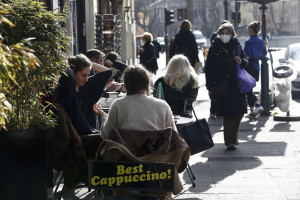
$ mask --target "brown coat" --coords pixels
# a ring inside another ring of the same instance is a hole
[[[179,134],[178,132],[170,128],[162,130],[150,131],[137,131],[120,129],[114,128],[110,134],[109,139],[106,139],[101,143],[97,152],[96,158],[101,159],[101,158],[108,161],[123,161],[146,162],[167,162],[174,163],[177,170],[175,174],[174,181],[174,194],[178,194],[183,188],[180,180],[178,174],[184,171],[187,166],[189,160],[190,154],[190,150],[188,146]]]
[[[80,181],[84,180],[85,176],[85,171],[87,164],[87,158],[83,147],[81,138],[72,124],[71,121],[63,108],[59,105],[55,105],[56,109],[53,110],[56,115],[57,124],[54,129],[52,137],[52,160],[53,168],[59,171],[63,169],[64,177],[64,181],[65,185],[72,187],[79,183]]]

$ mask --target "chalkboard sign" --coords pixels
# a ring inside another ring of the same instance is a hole
[[[116,162],[100,161],[90,160],[88,163],[88,184],[90,188],[95,189],[106,189],[121,190],[140,191],[163,192],[173,192],[174,188],[174,172],[175,168],[173,163],[155,163],[133,162]]]

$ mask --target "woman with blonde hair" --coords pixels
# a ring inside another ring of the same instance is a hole
[[[194,68],[190,64],[188,58],[183,55],[179,54],[174,56],[170,61],[167,68],[166,74],[162,77],[157,80],[154,85],[154,96],[156,93],[159,81],[160,83],[161,81],[164,94],[164,97],[167,103],[169,104],[174,115],[180,115],[186,117],[192,117],[192,104],[196,99],[198,94],[199,82],[198,76],[195,72]]]
[[[187,57],[191,65],[194,69],[197,73],[202,64],[199,59],[198,52],[198,48],[196,40],[194,35],[192,32],[192,25],[190,21],[188,20],[183,20],[181,23],[179,31],[176,35],[174,41],[170,47],[170,58],[177,54],[182,54]]]
[[[142,39],[143,47],[140,48],[140,64],[141,64],[150,72],[156,74],[156,72],[158,69],[157,59],[156,55],[156,51],[154,46],[152,42],[153,41],[153,37],[151,33],[147,32],[146,31],[143,35]]]

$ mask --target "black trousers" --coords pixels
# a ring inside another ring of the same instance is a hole
[[[100,144],[103,140],[100,134],[90,134],[88,135],[81,135],[82,144],[88,159],[95,159],[96,153]]]
[[[247,96],[246,94],[247,98],[248,104],[250,107],[254,106],[255,102],[258,101],[258,100],[252,90],[248,93],[247,92]]]
[[[226,146],[230,145],[231,144],[237,144],[238,140],[238,135],[240,123],[244,115],[242,114],[243,115],[233,116],[223,116],[223,121],[224,137],[224,141]]]

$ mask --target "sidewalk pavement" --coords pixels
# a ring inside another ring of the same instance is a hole
[[[240,128],[239,135],[239,144],[235,151],[226,151],[223,139],[222,118],[213,119],[208,117],[209,113],[210,102],[205,85],[204,74],[200,74],[200,78],[201,86],[199,90],[198,98],[194,105],[198,118],[207,118],[212,133],[215,146],[207,151],[191,156],[189,163],[196,178],[195,182],[196,187],[192,187],[191,182],[186,171],[179,175],[185,187],[181,195],[173,196],[173,199],[180,200],[267,200],[300,200],[300,122],[290,122],[274,121],[273,116],[260,116],[254,119],[243,118]],[[85,188],[77,191],[77,196],[81,199],[93,199],[92,195]],[[291,114],[296,114],[300,113],[300,104],[292,100],[291,110]],[[273,109],[272,113],[276,112],[280,113],[279,109]]]
[[[212,133],[215,146],[207,151],[192,156],[189,163],[196,177],[195,181],[196,187],[192,189],[190,180],[186,172],[180,175],[185,185],[185,193],[174,198],[178,200],[184,199],[223,200],[229,199],[242,200],[300,200],[300,122],[292,122],[274,121],[273,116],[260,116],[254,119],[243,118],[240,128],[239,135],[239,144],[235,151],[226,151],[223,138],[222,118],[208,118],[210,103],[205,86],[202,84],[195,107],[198,118],[207,118]],[[291,115],[296,114],[300,114],[300,104],[292,100],[291,107]],[[276,108],[270,113],[281,113],[280,109]],[[201,83],[204,83],[204,75],[200,74]]]

